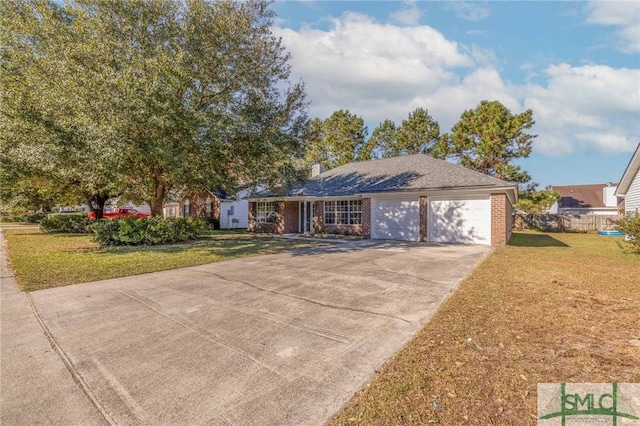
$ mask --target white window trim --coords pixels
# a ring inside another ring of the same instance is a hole
[[[261,224],[268,223],[277,223],[277,203],[274,201],[256,201],[256,222]],[[273,209],[269,209],[265,208],[270,204],[273,204]],[[260,209],[262,204],[262,210]],[[272,218],[274,220],[268,220]]]
[[[347,199],[324,201],[323,218],[325,225],[362,225],[362,199]],[[346,212],[342,211],[338,212],[337,207],[337,202],[347,201],[347,223],[337,223],[337,215]],[[360,219],[359,223],[353,223],[352,214],[360,214]],[[334,218],[333,223],[327,222],[327,213],[333,213]],[[359,202],[359,209],[352,209],[354,202]],[[327,204],[333,204],[334,208],[330,211],[327,210]]]

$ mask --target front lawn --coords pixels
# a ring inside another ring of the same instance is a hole
[[[310,241],[286,240],[264,235],[243,232],[221,231],[212,232],[208,238],[186,243],[158,246],[118,247],[99,248],[96,243],[91,242],[88,235],[44,234],[35,229],[6,229],[5,234],[9,251],[9,257],[20,287],[27,292],[53,287],[183,267],[215,262],[259,254],[276,253],[321,245],[324,244]]]
[[[537,409],[536,384],[550,382],[640,382],[640,255],[624,254],[617,245],[618,237],[604,237],[592,234],[549,234],[533,233],[514,233],[510,246],[495,250],[439,309],[429,323],[391,360],[385,365],[366,389],[356,395],[334,422],[341,425],[362,424],[394,425],[399,424],[535,424]]]

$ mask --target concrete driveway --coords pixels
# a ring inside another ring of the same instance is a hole
[[[35,292],[30,294],[38,316],[68,362],[70,373],[93,407],[93,420],[118,424],[316,425],[326,423],[349,399],[371,379],[375,371],[413,335],[454,288],[490,251],[488,247],[365,241],[284,254],[269,255]],[[21,421],[20,413],[3,412],[4,421]]]

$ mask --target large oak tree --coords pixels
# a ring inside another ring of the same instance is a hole
[[[27,174],[34,171],[75,190],[100,211],[106,199],[117,194],[149,202],[153,213],[160,215],[163,203],[171,190],[229,187],[239,183],[281,183],[294,173],[294,161],[302,155],[302,139],[307,123],[304,85],[289,82],[289,54],[270,30],[273,13],[265,0],[250,0],[241,2],[196,0],[181,2],[166,0],[117,1],[81,0],[61,4],[46,0],[27,0],[1,3],[0,16],[2,50],[0,120],[0,158],[4,172]]]

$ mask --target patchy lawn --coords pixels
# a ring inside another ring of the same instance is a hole
[[[536,384],[546,382],[640,382],[640,256],[623,253],[617,245],[619,238],[585,234],[514,233],[510,246],[495,250],[439,309],[429,323],[391,360],[385,365],[366,389],[356,395],[334,422],[339,425],[362,424],[386,425],[407,424],[535,424],[537,409]]]
[[[323,245],[317,242],[285,240],[264,235],[241,232],[217,231],[207,238],[187,243],[157,246],[119,247],[99,248],[96,243],[91,242],[88,235],[44,234],[35,229],[5,229],[11,264],[21,288],[26,291],[31,291],[66,285],[209,263],[247,256],[287,251]]]

